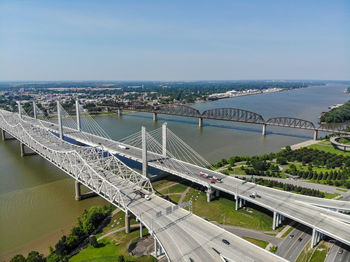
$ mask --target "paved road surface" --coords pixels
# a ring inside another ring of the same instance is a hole
[[[313,205],[333,207],[337,209],[341,209],[350,210],[350,202],[344,201],[323,199],[296,194],[248,183],[242,185],[240,180],[200,167],[171,158],[165,158],[152,152],[148,152],[148,165],[173,174],[205,186],[225,192],[233,195],[238,193],[240,197],[254,203],[267,209],[275,211],[298,222],[317,229],[325,234],[350,245],[350,217],[336,212],[323,210]],[[141,149],[129,146],[125,149],[119,147],[120,142],[109,140],[86,133],[85,136],[90,138],[86,141],[80,134],[72,130],[67,136],[93,146],[102,146],[111,153],[121,155],[142,163]],[[210,184],[208,180],[198,175],[202,172],[222,178],[223,183]],[[254,191],[263,197],[253,199],[248,196]],[[55,132],[56,126],[50,123],[44,123]]]
[[[277,246],[282,243],[282,239],[272,236],[265,234],[262,232],[255,230],[244,228],[236,226],[224,225],[219,224],[215,222],[212,222],[215,224],[223,228],[228,231],[233,233],[241,237],[249,237],[266,241],[273,244],[273,245]]]
[[[312,232],[311,229],[303,225],[299,224],[291,232],[282,242],[278,247],[276,254],[290,261],[296,261],[296,260],[309,241],[310,241]]]
[[[176,209],[171,214],[166,214],[169,207],[173,209],[175,205],[154,194],[151,195],[151,199],[147,200],[135,191],[142,190],[133,183],[114,173],[106,173],[105,164],[100,162],[105,158],[96,158],[96,154],[89,154],[89,150],[62,140],[42,128],[34,127],[32,123],[21,121],[17,114],[7,113],[0,109],[0,127],[5,129],[13,135],[22,142],[27,144],[33,150],[61,168],[74,177],[73,168],[83,162],[86,171],[80,177],[80,182],[115,204],[115,197],[112,201],[107,197],[113,190],[118,189],[119,195],[124,203],[123,207],[135,215],[149,230],[165,249],[166,253],[171,261],[187,261],[191,258],[195,261],[220,261],[220,256],[226,257],[233,261],[239,262],[254,261],[286,261],[281,258],[244,240],[237,236],[181,208]],[[74,155],[79,154],[80,158],[72,165],[68,159]],[[63,154],[66,158],[58,160],[50,157]],[[232,244],[228,245],[223,243],[224,238]],[[102,182],[100,187],[95,186]],[[160,211],[163,215],[157,216]],[[101,178],[101,182],[96,181]]]
[[[325,262],[349,262],[350,260],[350,247],[345,245],[338,242],[336,242],[329,251],[325,260]]]

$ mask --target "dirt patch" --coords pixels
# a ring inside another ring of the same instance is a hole
[[[131,244],[128,249],[128,251],[132,256],[139,257],[146,255],[150,255],[153,252],[154,248],[154,239],[150,236],[143,238],[136,242]]]

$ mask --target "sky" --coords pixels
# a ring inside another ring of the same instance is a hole
[[[186,80],[240,80],[263,79],[311,79],[350,80],[350,0],[344,0],[278,0],[274,1],[264,0],[171,0],[167,1],[143,0],[122,1],[114,0],[85,1],[75,0],[38,0],[32,1],[0,0],[0,81],[93,80],[163,80],[167,81]]]

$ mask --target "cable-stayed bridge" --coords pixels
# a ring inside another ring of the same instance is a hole
[[[4,140],[8,134],[20,141],[21,148],[25,154],[25,147],[29,148],[65,172],[73,178],[125,212],[126,216],[126,229],[130,228],[130,216],[134,215],[141,225],[140,232],[142,232],[142,226],[146,227],[155,240],[155,255],[165,254],[169,261],[222,261],[284,261],[283,259],[242,239],[235,235],[206,221],[184,209],[178,208],[173,204],[153,194],[149,201],[139,193],[150,194],[153,190],[149,178],[131,169],[112,154],[100,146],[93,147],[76,145],[65,140],[54,134],[45,126],[43,121],[26,116],[20,107],[20,114],[0,110],[0,126]],[[228,240],[234,248],[227,248],[222,239]],[[86,133],[82,133],[79,138],[91,139]],[[70,130],[65,127],[61,130]]]
[[[58,102],[58,124],[37,119],[39,109],[34,106],[34,118],[27,116],[19,105],[19,114],[1,111],[1,128],[12,135],[37,152],[35,148],[27,141],[22,141],[21,137],[28,133],[33,137],[37,133],[37,141],[43,137],[50,137],[49,141],[57,150],[61,147],[68,152],[77,149],[78,155],[88,156],[84,169],[63,169],[63,165],[71,165],[70,155],[62,160],[58,166],[76,179],[109,201],[124,201],[124,206],[119,202],[114,204],[122,208],[126,213],[131,212],[147,226],[165,251],[169,259],[173,261],[191,257],[202,258],[198,261],[206,261],[202,255],[215,257],[219,255],[212,251],[211,242],[221,245],[219,249],[225,257],[229,258],[233,261],[241,261],[240,255],[245,254],[244,261],[249,261],[250,254],[242,248],[234,251],[228,247],[222,246],[221,239],[228,238],[239,246],[247,243],[238,241],[235,236],[221,230],[219,235],[211,235],[216,229],[208,235],[206,231],[211,230],[213,225],[200,219],[194,215],[189,215],[183,210],[170,214],[176,220],[172,221],[168,215],[160,218],[166,221],[162,225],[171,224],[172,234],[161,237],[168,229],[162,231],[157,234],[150,225],[159,219],[152,219],[152,210],[156,214],[170,204],[166,201],[155,196],[149,202],[138,196],[137,191],[152,190],[147,175],[147,167],[151,166],[189,180],[206,188],[209,202],[213,193],[225,192],[236,197],[236,209],[248,201],[264,207],[273,212],[273,228],[279,225],[284,217],[288,217],[313,228],[313,245],[317,243],[324,234],[348,244],[350,243],[350,217],[330,210],[350,210],[350,203],[343,201],[327,200],[293,194],[260,186],[250,183],[242,185],[240,180],[226,176],[205,167],[210,164],[173,133],[163,125],[161,129],[148,132],[144,129],[118,142],[111,140],[90,116],[83,116],[79,113],[82,111],[78,103],[76,109],[77,115],[73,118],[62,109]],[[120,175],[126,166],[114,156],[120,155],[142,163],[142,174],[126,168],[128,172],[136,172],[127,176]],[[103,178],[73,173],[68,173],[74,170],[84,170],[80,173],[85,173],[86,167],[99,172]],[[181,232],[177,237],[182,238],[187,231],[189,243],[180,240],[177,248],[166,245],[174,241],[176,232]],[[221,179],[223,183],[212,183],[199,175],[203,172]],[[70,139],[90,146],[86,154],[86,148],[71,144],[65,140]],[[200,236],[206,245],[199,244],[197,238],[193,239],[193,230]],[[16,125],[22,125],[21,130],[33,130],[16,135],[17,127],[11,128]],[[117,187],[106,191],[100,184],[109,185],[111,184]],[[253,199],[248,196],[254,191],[263,197]],[[259,262],[266,255],[263,251],[260,256],[252,259]],[[48,150],[40,154],[51,162],[54,158],[46,158]],[[149,212],[142,209],[146,204],[149,208]],[[71,157],[81,164],[80,158]],[[158,200],[157,206],[149,206]],[[193,224],[186,224],[189,220],[193,220]],[[269,261],[279,259],[273,256]],[[143,221],[142,215],[149,218]],[[201,229],[196,228],[204,223]],[[113,165],[105,163],[111,161]],[[187,248],[181,246],[189,244]],[[115,170],[119,170],[115,176]],[[119,165],[124,168],[115,167]],[[181,215],[187,218],[182,219]],[[49,136],[44,136],[41,132]]]

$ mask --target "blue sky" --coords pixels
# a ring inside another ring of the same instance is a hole
[[[350,79],[350,0],[325,0],[289,0],[267,1],[263,0],[229,1],[214,0],[158,1],[149,0],[137,1],[89,1],[41,0],[31,1],[0,0],[0,80],[209,80],[262,79]]]

